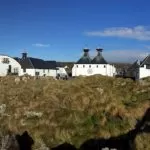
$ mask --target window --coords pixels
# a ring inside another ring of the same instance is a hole
[[[43,73],[45,73],[45,69],[43,69]]]
[[[83,65],[83,69],[85,66],[86,65]]]
[[[14,68],[14,73],[18,73],[18,68]]]
[[[91,65],[89,65],[89,68],[91,68]]]
[[[39,72],[35,72],[35,75],[38,76],[39,76]]]
[[[23,72],[25,73],[26,72],[26,68],[23,68]]]
[[[7,58],[3,58],[2,63],[8,64],[9,63],[9,59]]]
[[[78,65],[75,66],[78,68]]]
[[[106,68],[105,64],[104,67],[105,68]]]
[[[98,69],[98,64],[97,67]]]

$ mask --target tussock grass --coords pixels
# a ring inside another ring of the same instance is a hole
[[[105,137],[116,136],[126,132],[133,128],[136,123],[136,119],[139,119],[150,105],[150,89],[149,84],[145,84],[138,82],[134,82],[130,79],[112,78],[96,75],[97,76],[85,77],[79,77],[75,79],[66,81],[54,80],[50,78],[44,78],[35,80],[31,78],[25,82],[21,81],[16,84],[14,77],[6,77],[0,79],[0,106],[5,103],[6,107],[5,110],[0,113],[0,132],[7,132],[8,129],[14,132],[22,132],[27,129],[32,135],[35,141],[34,149],[38,148],[43,144],[51,147],[67,141],[78,146],[87,139],[97,137]],[[150,149],[149,143],[150,139],[150,134],[144,134],[137,137],[136,141],[139,150],[145,149],[146,150]],[[147,78],[146,83],[149,82]]]

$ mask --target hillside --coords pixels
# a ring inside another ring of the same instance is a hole
[[[142,82],[138,83],[128,79],[112,78],[101,76],[93,76],[89,77],[79,77],[75,79],[66,81],[56,80],[49,78],[34,79],[32,78],[22,81],[18,81],[13,77],[0,78],[0,129],[2,135],[9,130],[16,132],[22,132],[27,129],[32,135],[35,141],[34,149],[38,149],[44,145],[49,147],[54,146],[66,141],[78,146],[87,139],[97,137],[106,137],[115,136],[128,131],[133,128],[136,123],[136,120],[140,118],[144,113],[146,109],[150,106],[150,80],[145,78],[146,82]],[[150,150],[150,134],[143,134],[138,136],[136,140],[138,150]]]

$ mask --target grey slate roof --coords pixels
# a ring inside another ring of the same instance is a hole
[[[98,52],[97,56],[92,60],[92,64],[107,64],[106,60],[104,59],[102,55],[100,50],[97,50]]]
[[[102,51],[102,49],[98,48],[97,50],[98,54],[97,55],[93,60],[90,58],[88,53],[89,49],[84,49],[84,55],[75,63],[78,64],[107,64],[107,62],[103,57],[101,53]]]
[[[89,56],[88,51],[89,53],[89,49],[84,49],[84,55],[75,63],[78,64],[91,64],[91,60],[92,61],[90,57]]]
[[[149,55],[141,62],[140,66],[146,65],[150,65],[150,55]]]
[[[139,63],[138,65],[138,60],[137,60],[126,70],[128,71],[132,71],[140,67]]]
[[[57,62],[55,61],[45,61],[46,63],[46,65],[48,69],[56,69],[57,66],[58,68]]]
[[[79,59],[76,63],[77,64],[91,64],[91,58],[87,56],[83,56],[83,57]]]

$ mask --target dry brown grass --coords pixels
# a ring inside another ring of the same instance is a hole
[[[133,128],[136,122],[136,119],[141,117],[150,105],[150,89],[149,84],[140,84],[128,79],[112,78],[100,76],[93,76],[89,77],[79,77],[75,79],[67,81],[59,81],[49,78],[34,80],[29,78],[26,83],[22,81],[17,84],[16,85],[14,77],[6,77],[0,79],[0,106],[5,103],[6,109],[0,107],[0,124],[1,132],[7,131],[8,129],[15,132],[22,132],[27,129],[32,135],[36,143],[35,144],[34,149],[39,148],[42,143],[46,144],[48,146],[53,146],[61,143],[65,141],[69,142],[77,146],[87,139],[97,137],[108,137],[117,135],[124,133]],[[150,139],[149,135],[143,134],[136,139],[139,150],[146,150],[150,149],[149,143]],[[1,109],[5,110],[1,113]]]

